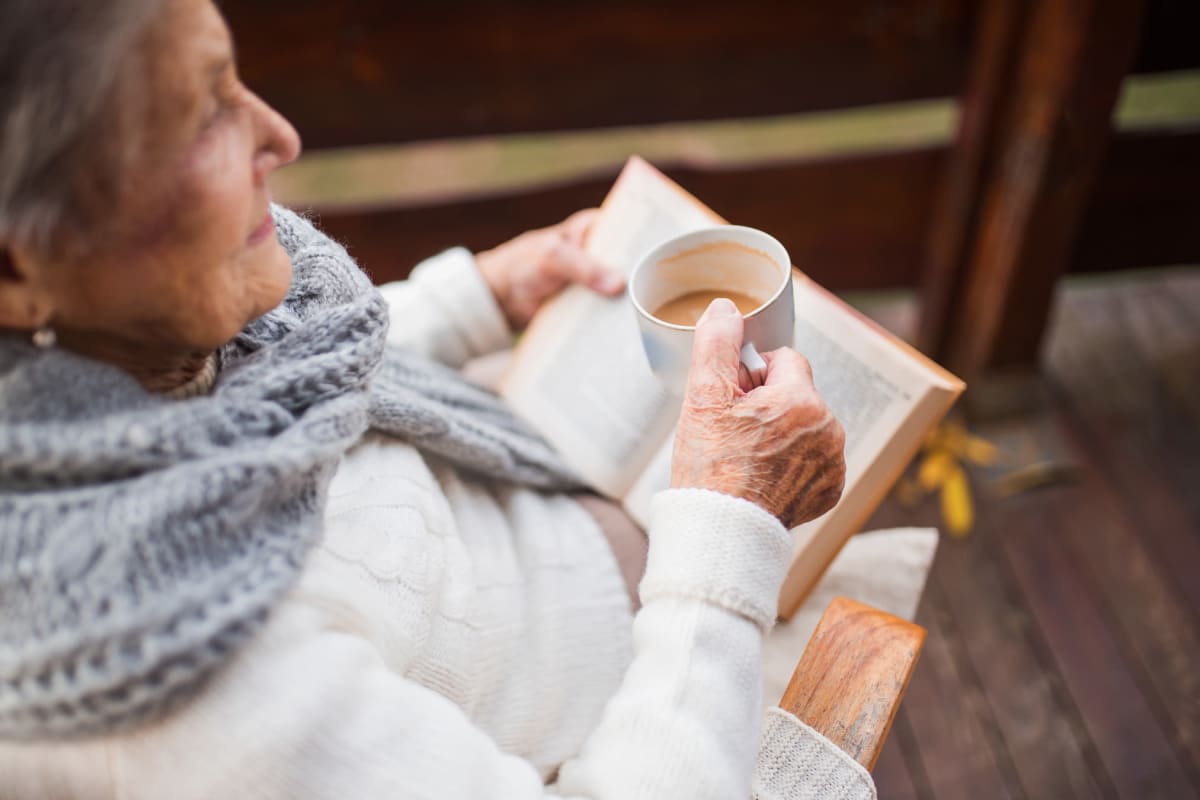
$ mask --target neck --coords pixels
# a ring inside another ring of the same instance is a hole
[[[186,351],[156,350],[140,345],[129,347],[119,343],[103,341],[91,336],[77,338],[66,332],[59,332],[58,345],[90,358],[108,363],[123,370],[135,378],[148,391],[158,393],[170,393],[193,382],[204,371],[213,351]]]

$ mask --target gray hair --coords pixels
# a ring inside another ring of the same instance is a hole
[[[16,243],[39,250],[56,250],[66,238],[86,237],[96,226],[98,210],[115,198],[129,144],[120,123],[119,89],[126,76],[134,72],[129,57],[159,0],[0,0],[0,191],[0,243]]]

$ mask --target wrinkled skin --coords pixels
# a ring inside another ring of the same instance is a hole
[[[696,328],[692,361],[683,409],[674,445],[671,486],[675,488],[705,488],[752,501],[776,516],[789,528],[820,516],[833,507],[841,496],[845,478],[844,431],[816,391],[807,359],[788,347],[763,354],[769,368],[763,385],[752,389],[738,363],[744,323],[732,302],[719,298],[711,304]]]
[[[584,252],[583,246],[597,213],[597,209],[588,209],[575,213],[563,222],[550,227],[528,232],[492,250],[481,252],[475,257],[478,267],[514,331],[523,328],[545,301],[570,283],[578,283],[605,295],[613,296],[623,291],[624,281],[620,273],[594,260]]]
[[[0,327],[28,333],[47,325],[57,332],[58,345],[125,369],[151,391],[166,391],[187,383],[204,366],[210,353],[284,299],[291,280],[291,264],[270,225],[268,176],[297,157],[301,146],[298,135],[288,122],[240,82],[228,28],[212,0],[168,0],[128,56],[137,62],[129,74],[152,76],[143,82],[132,81],[113,96],[142,145],[121,176],[126,190],[106,212],[108,230],[102,245],[66,255],[44,253],[0,239]],[[620,275],[588,258],[581,249],[596,212],[586,210],[555,226],[527,233],[478,256],[479,267],[513,328],[523,328],[539,305],[570,282],[579,282],[611,296],[625,285]]]
[[[240,81],[228,28],[211,0],[169,0],[129,55],[152,78],[126,86],[113,97],[141,113],[127,112],[141,145],[122,176],[123,191],[107,215],[106,235],[96,246],[62,256],[0,242],[0,327],[28,331],[47,324],[55,330],[60,346],[126,370],[152,391],[164,391],[187,382],[202,367],[211,352],[231,339],[248,323],[281,303],[291,282],[290,258],[276,239],[269,212],[268,175],[297,157],[301,145],[296,131]]]

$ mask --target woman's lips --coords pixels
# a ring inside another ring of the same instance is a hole
[[[274,224],[272,216],[269,211],[261,223],[251,234],[246,243],[252,246],[260,243],[273,234],[274,230]]]

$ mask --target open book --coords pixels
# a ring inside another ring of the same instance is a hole
[[[522,338],[499,389],[515,411],[541,432],[592,487],[622,503],[630,515],[645,527],[652,494],[669,486],[671,453],[681,403],[653,376],[641,346],[634,309],[627,298],[607,299],[575,286],[543,306]],[[962,382],[796,271],[794,275],[796,322],[794,347],[812,363],[816,387],[845,430],[847,473],[844,495],[834,509],[796,529],[796,552],[780,598],[780,614],[790,618],[850,536],[860,528],[911,459],[925,435],[948,410],[964,387]],[[631,158],[605,201],[586,245],[592,256],[629,274],[641,256],[668,237],[725,221],[640,158]]]

